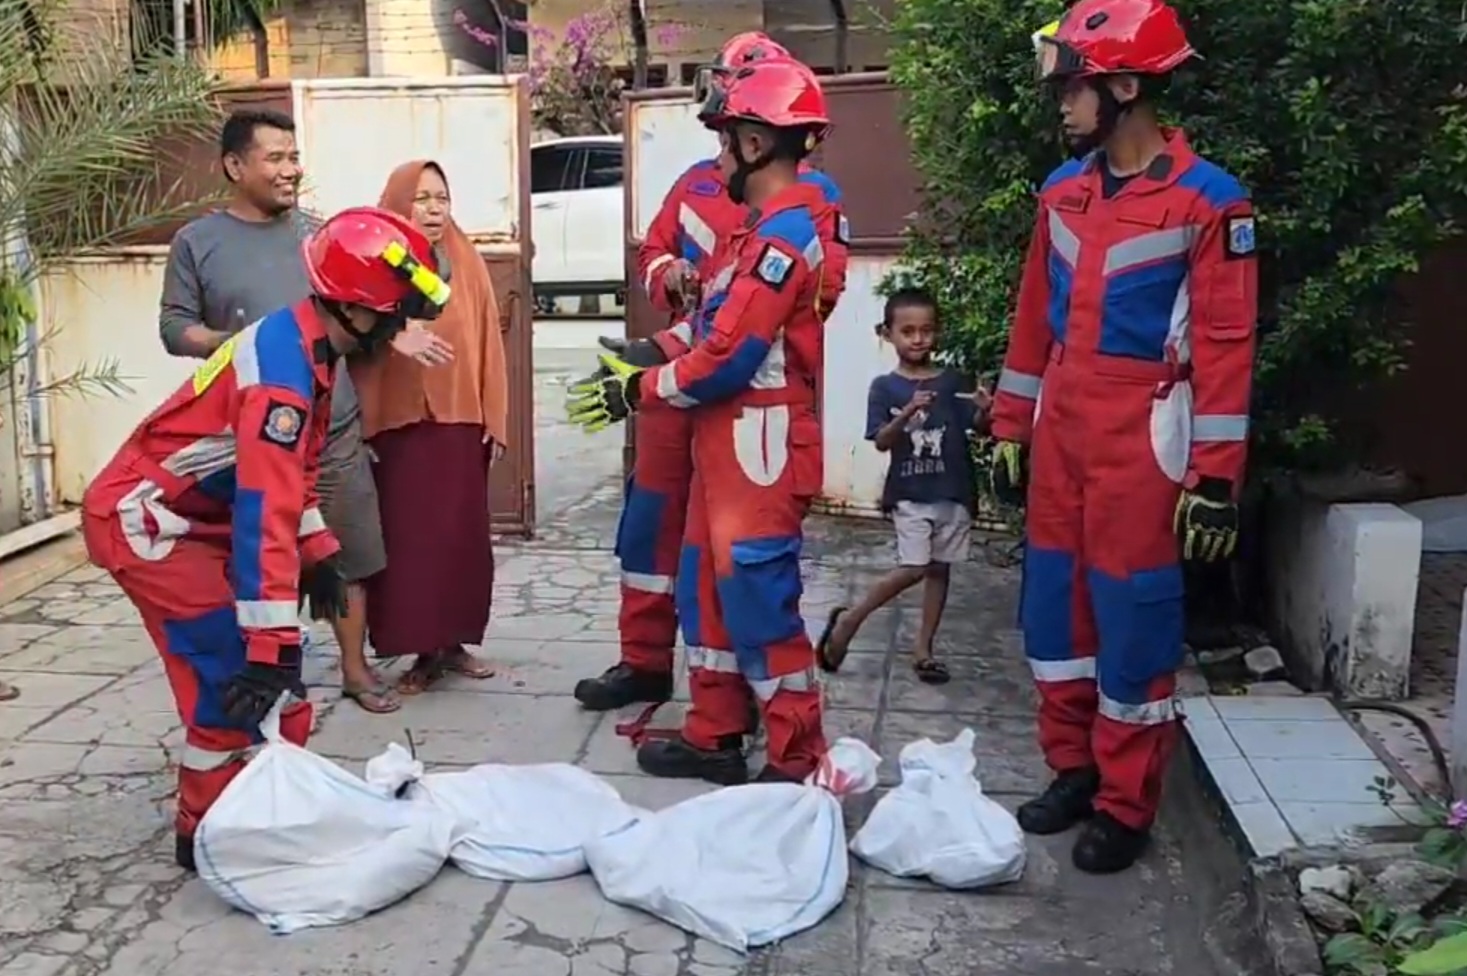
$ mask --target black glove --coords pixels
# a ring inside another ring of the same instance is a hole
[[[997,441],[991,456],[990,485],[995,500],[1001,504],[1021,508],[1026,504],[1028,448],[1014,441]]]
[[[340,568],[339,552],[302,569],[300,591],[302,597],[310,602],[310,615],[313,620],[331,620],[338,619],[346,614],[349,605],[345,578]]]
[[[664,364],[669,360],[655,341],[648,338],[641,338],[628,341],[619,337],[598,337],[599,344],[624,362],[637,367],[648,368]],[[611,372],[603,363],[600,375],[604,377]]]
[[[1184,490],[1179,498],[1174,520],[1183,559],[1188,562],[1211,563],[1230,557],[1236,549],[1239,533],[1239,511],[1232,499],[1232,484],[1225,479],[1201,478],[1195,490]]]
[[[283,693],[288,691],[303,699],[306,695],[299,666],[279,666],[251,662],[228,681],[223,690],[222,706],[227,719],[239,726],[259,725]],[[299,662],[301,656],[300,647],[282,647],[282,656]]]

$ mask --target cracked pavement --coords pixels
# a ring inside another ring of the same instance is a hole
[[[991,892],[958,894],[888,877],[855,863],[846,903],[817,928],[747,959],[601,898],[588,875],[551,883],[509,885],[470,878],[449,865],[434,882],[396,906],[347,926],[273,938],[259,922],[233,911],[172,865],[170,758],[183,739],[158,658],[129,604],[101,572],[83,566],[0,607],[0,679],[20,685],[22,698],[0,705],[0,973],[10,976],[665,976],[1210,976],[1217,971],[1203,946],[1211,923],[1196,904],[1197,879],[1165,818],[1152,850],[1137,869],[1113,878],[1083,877],[1069,865],[1069,836],[1030,839],[1028,871],[1021,883]],[[611,551],[620,492],[614,477],[621,443],[613,432],[575,442],[546,429],[540,495],[546,516],[535,543],[500,545],[493,617],[483,652],[500,670],[486,682],[452,677],[392,715],[374,717],[340,700],[333,645],[321,626],[306,677],[322,717],[311,747],[354,770],[408,729],[430,769],[496,762],[571,761],[604,776],[632,803],[658,808],[713,788],[700,783],[655,780],[637,773],[631,745],[614,731],[621,716],[584,714],[569,695],[574,682],[616,661],[617,570]],[[1014,621],[1017,571],[996,565],[1007,542],[982,547],[956,574],[937,652],[953,666],[953,682],[941,688],[918,683],[907,662],[919,611],[916,594],[870,618],[840,675],[826,681],[828,734],[862,737],[883,754],[882,788],[894,786],[900,746],[921,736],[950,737],[968,725],[977,731],[980,779],[987,791],[1012,809],[1048,779],[1033,737],[1034,698]],[[815,519],[806,549],[804,611],[814,632],[833,606],[850,603],[893,562],[895,548],[885,527]],[[847,823],[858,827],[876,796],[847,801]],[[675,724],[682,707],[676,702],[659,712],[658,725]],[[542,410],[560,400],[554,386],[544,392]]]

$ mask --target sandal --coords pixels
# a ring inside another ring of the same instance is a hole
[[[838,623],[840,618],[849,608],[845,607],[836,607],[830,611],[824,628],[815,646],[815,651],[818,663],[823,671],[833,674],[838,672],[847,654],[847,649],[843,648],[837,653],[832,653],[829,646],[834,630]]]
[[[951,675],[947,665],[942,661],[927,657],[914,660],[913,669],[920,682],[933,685],[940,685],[948,683],[951,679]]]
[[[473,680],[483,680],[493,677],[496,673],[495,666],[479,658],[460,647],[439,655],[443,671],[463,676]]]
[[[20,697],[20,689],[0,680],[0,702],[10,701]]]
[[[356,686],[342,685],[342,698],[355,702],[363,711],[373,714],[389,714],[402,708],[402,703],[397,694],[389,685],[378,679],[370,684]]]
[[[438,656],[420,655],[412,667],[399,678],[396,684],[398,694],[404,696],[415,696],[425,692],[442,678],[446,672],[442,662],[438,661]]]

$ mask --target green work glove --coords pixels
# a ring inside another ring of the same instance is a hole
[[[1188,562],[1211,563],[1230,558],[1236,549],[1239,533],[1239,510],[1233,501],[1231,483],[1222,479],[1202,478],[1195,490],[1184,490],[1179,498],[1174,518],[1174,526],[1177,533],[1183,559]]]
[[[603,353],[598,356],[601,365],[597,372],[572,384],[568,389],[567,410],[569,420],[590,434],[627,419],[635,409],[640,392],[639,383],[643,369],[609,353]]]
[[[1028,478],[1028,448],[1014,441],[999,441],[993,449],[990,466],[990,486],[993,496],[1000,504],[1016,507],[1024,507]]]

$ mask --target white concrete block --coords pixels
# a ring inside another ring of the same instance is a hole
[[[1295,677],[1311,687],[1332,689],[1350,697],[1402,699],[1407,691],[1422,538],[1422,522],[1392,503],[1327,504],[1298,498],[1271,511],[1267,549],[1270,565],[1272,619]]]

